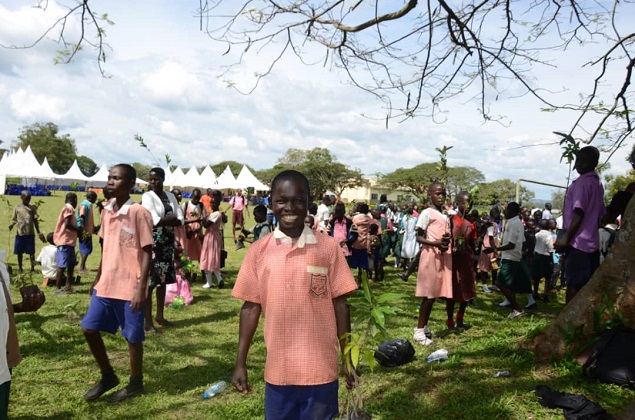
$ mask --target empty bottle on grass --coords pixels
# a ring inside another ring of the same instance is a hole
[[[440,349],[430,354],[426,359],[427,362],[430,363],[434,361],[441,360],[447,360],[448,358],[448,351],[445,349]]]
[[[213,397],[221,392],[226,389],[227,385],[228,384],[224,381],[219,381],[208,388],[203,394],[203,399],[208,399]]]

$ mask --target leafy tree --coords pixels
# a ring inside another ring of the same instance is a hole
[[[353,188],[362,185],[363,180],[361,171],[358,169],[352,169],[342,163],[337,161],[337,157],[325,148],[317,147],[309,150],[305,150],[293,148],[288,149],[286,153],[278,159],[277,164],[271,169],[256,171],[256,175],[265,183],[270,183],[277,173],[289,169],[294,169],[303,173],[309,181],[312,196],[318,198],[322,196],[326,190],[331,190],[339,195],[346,188]]]
[[[561,189],[552,192],[551,197],[551,201],[550,201],[554,209],[558,209],[562,210],[564,205],[565,190]]]
[[[137,162],[131,164],[131,165],[136,171],[138,179],[139,178],[145,180],[149,179],[148,178],[149,173],[153,166],[147,165]]]
[[[82,155],[77,157],[77,162],[80,169],[85,175],[90,177],[94,175],[98,172],[99,168],[97,164],[90,158],[86,156]]]
[[[635,182],[635,169],[631,169],[626,175],[619,175],[615,176],[611,175],[606,175],[605,177],[606,185],[605,192],[608,199],[612,197],[619,191],[625,190],[627,186],[631,183]]]
[[[485,177],[478,169],[468,166],[461,166],[457,167],[449,167],[445,186],[449,198],[456,197],[457,194],[462,191],[470,191],[477,185],[485,182]]]
[[[24,149],[29,145],[40,165],[47,156],[50,167],[56,174],[64,174],[69,170],[73,162],[77,157],[77,152],[75,142],[68,134],[60,135],[57,125],[51,122],[45,124],[37,123],[22,128],[17,140],[11,146]]]
[[[498,180],[479,184],[479,192],[477,205],[491,205],[504,204],[510,201],[516,201],[516,183],[508,179]],[[520,204],[529,200],[534,197],[534,193],[521,185],[520,190]]]
[[[429,184],[439,180],[441,175],[438,164],[434,162],[418,164],[412,168],[400,168],[390,173],[383,175],[379,180],[380,185],[395,189],[403,189],[412,193],[418,197],[422,201],[426,200],[427,195],[426,191]]]

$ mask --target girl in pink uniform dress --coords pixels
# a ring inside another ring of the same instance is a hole
[[[219,206],[222,199],[222,193],[215,189],[212,193],[211,204],[211,212],[202,223],[206,227],[206,231],[203,242],[200,260],[200,269],[204,272],[206,282],[203,288],[208,288],[212,287],[212,273],[217,279],[219,289],[224,287],[224,282],[222,278],[220,270],[221,262],[221,251],[223,247],[222,228],[223,224],[222,219],[222,212],[219,211]]]
[[[452,257],[449,247],[451,237],[449,221],[442,211],[446,196],[446,191],[442,184],[435,182],[428,187],[428,195],[431,202],[431,206],[422,211],[417,222],[417,241],[422,244],[422,249],[417,277],[416,296],[422,298],[419,314],[418,324],[414,331],[414,341],[419,344],[427,346],[432,344],[431,333],[427,327],[433,304],[436,298],[452,299]]]

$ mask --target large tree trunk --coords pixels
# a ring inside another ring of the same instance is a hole
[[[570,303],[566,305],[556,319],[538,336],[531,343],[539,360],[547,361],[553,358],[559,359],[565,355],[565,334],[570,338],[575,327],[581,330],[573,334],[579,343],[594,334],[594,314],[598,312],[605,312],[607,297],[611,297],[615,309],[621,312],[626,321],[626,325],[635,329],[635,199],[631,199],[622,218],[622,224],[614,243],[607,257],[594,274],[587,285],[583,287]]]

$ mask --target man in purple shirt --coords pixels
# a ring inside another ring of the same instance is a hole
[[[568,303],[575,295],[589,280],[595,270],[599,265],[600,258],[599,245],[599,219],[604,215],[605,210],[603,198],[604,190],[601,180],[595,170],[599,160],[599,150],[592,146],[587,146],[578,151],[574,167],[580,175],[577,179],[573,181],[567,192],[564,205],[563,218],[563,226],[566,232],[556,246],[557,251],[564,251],[566,258],[564,268],[567,285],[566,302]]]

